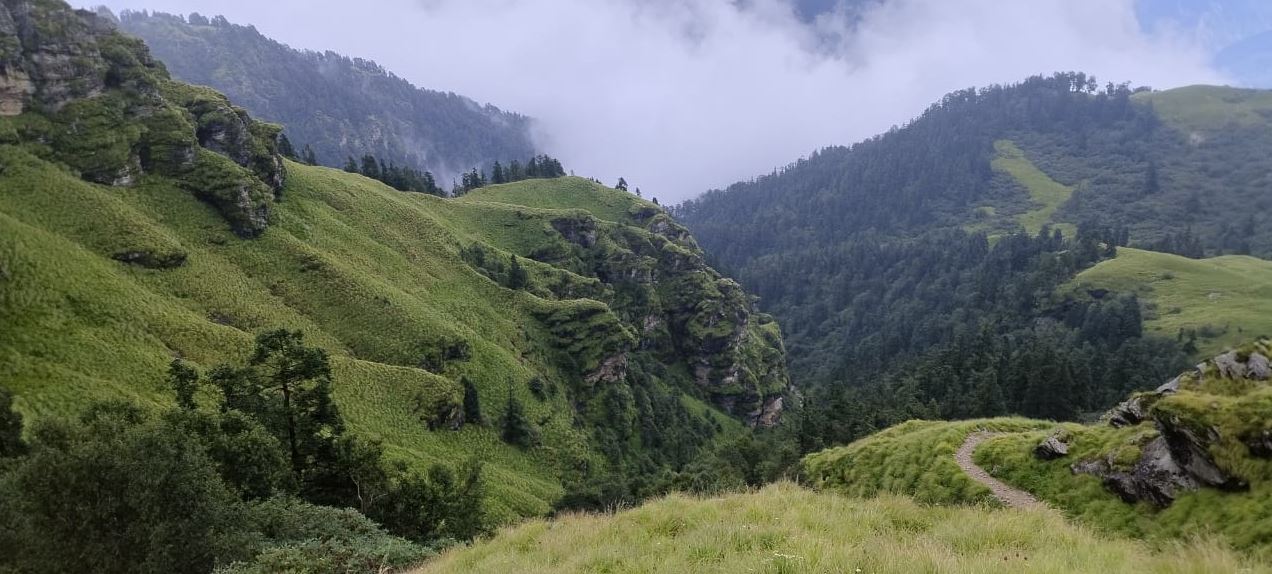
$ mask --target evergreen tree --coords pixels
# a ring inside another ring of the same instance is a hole
[[[349,173],[359,173],[358,165],[352,156],[349,156],[345,164],[343,170]]]
[[[256,340],[256,348],[248,367],[242,369],[225,366],[216,367],[207,377],[223,394],[223,411],[237,410],[259,419],[284,445],[293,472],[304,488],[310,490],[326,488],[320,484],[337,464],[335,444],[344,431],[343,422],[331,397],[331,374],[328,356],[324,350],[304,345],[303,334],[298,331],[276,330],[259,335]]]
[[[198,372],[183,361],[176,359],[171,362],[169,368],[169,384],[173,388],[178,407],[184,410],[191,411],[197,408],[195,396],[198,387],[200,376]]]
[[[506,408],[501,427],[501,435],[503,440],[510,444],[524,448],[536,446],[538,442],[538,432],[528,418],[521,403],[514,395],[510,388]]]
[[[23,423],[21,414],[16,411],[13,406],[13,395],[5,388],[0,386],[0,459],[21,455],[26,451],[26,447],[22,440]]]
[[[508,282],[508,288],[516,290],[520,290],[526,288],[529,283],[529,277],[527,272],[521,264],[518,257],[512,254],[511,258]]]
[[[296,151],[288,137],[283,133],[279,133],[277,145],[279,154],[288,159],[296,159]]]
[[[626,192],[628,189],[628,184],[624,178],[620,177],[617,184],[615,185],[615,189]]]
[[[1156,162],[1150,162],[1146,171],[1144,187],[1144,193],[1147,195],[1155,195],[1161,191],[1158,169]]]
[[[497,161],[493,164],[491,180],[493,184],[501,184],[509,182],[507,181],[504,169],[500,162]]]
[[[479,393],[474,383],[468,377],[461,377],[461,384],[464,390],[463,403],[463,410],[465,417],[465,421],[470,424],[483,425],[484,421],[481,409]]]
[[[380,164],[374,156],[370,155],[365,155],[362,159],[360,173],[365,176],[377,180],[381,179],[381,175]]]
[[[314,151],[310,145],[306,144],[303,149],[302,156],[302,160],[305,164],[313,166],[319,165]]]

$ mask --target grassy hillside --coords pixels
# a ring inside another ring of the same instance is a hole
[[[1031,235],[1037,234],[1043,226],[1056,224],[1053,220],[1055,214],[1064,203],[1069,200],[1073,193],[1073,189],[1052,179],[1029,160],[1021,149],[1009,140],[998,140],[994,145],[997,154],[991,163],[993,169],[1011,176],[1014,180],[1028,192],[1033,204],[1032,208],[1016,217],[1019,224]],[[1061,229],[1068,235],[1072,235],[1077,229],[1071,224],[1060,224],[1055,226]]]
[[[1268,381],[1226,375],[1217,360],[1205,363],[1200,371],[1183,375],[1179,392],[1163,396],[1143,394],[1138,397],[1147,412],[1144,422],[1118,428],[1105,423],[1087,426],[1064,425],[1070,454],[1052,461],[1041,461],[1030,453],[1049,431],[1021,433],[992,439],[976,452],[976,462],[1002,479],[1027,490],[1082,521],[1105,529],[1152,538],[1176,538],[1199,534],[1218,534],[1235,546],[1267,559],[1272,553],[1272,487],[1272,459],[1259,449],[1256,437],[1272,432],[1272,385]],[[1073,465],[1085,461],[1105,461],[1115,471],[1132,472],[1153,439],[1163,436],[1186,439],[1201,446],[1200,455],[1213,461],[1215,467],[1238,483],[1228,490],[1204,487],[1192,492],[1179,492],[1172,503],[1162,508],[1143,502],[1128,504],[1104,487],[1096,476],[1072,472]],[[1255,354],[1269,356],[1272,346],[1268,342],[1243,347],[1233,355],[1238,363]]]
[[[757,492],[707,500],[676,496],[613,515],[571,515],[552,521],[534,521],[502,532],[491,540],[449,552],[417,571],[421,574],[448,573],[646,572],[651,573],[708,572],[824,573],[997,572],[1266,572],[1267,567],[1248,562],[1214,545],[1198,544],[1154,551],[1138,543],[1096,534],[1067,523],[1054,512],[991,510],[982,508],[922,506],[904,498],[888,497],[866,500],[813,492],[788,484],[778,484]]]
[[[1133,397],[1143,410],[1142,419],[1117,428],[1104,421],[1088,425],[1009,419],[950,422],[911,421],[850,444],[807,456],[803,462],[804,472],[813,485],[836,492],[864,496],[886,493],[908,495],[925,502],[982,504],[990,500],[988,490],[969,479],[954,462],[953,453],[972,431],[983,429],[998,433],[975,451],[975,462],[998,478],[1028,492],[1081,523],[1098,530],[1157,541],[1186,539],[1194,536],[1215,537],[1251,555],[1266,559],[1272,551],[1272,524],[1265,519],[1272,514],[1272,460],[1259,450],[1258,438],[1272,430],[1272,383],[1224,374],[1218,359],[1205,363],[1201,371],[1183,374],[1179,392],[1162,396],[1144,392]],[[1137,470],[1158,437],[1169,437],[1171,452],[1196,444],[1192,460],[1209,459],[1223,476],[1233,477],[1231,489],[1201,485],[1197,490],[1176,489],[1173,501],[1162,506],[1143,499],[1128,504],[1100,475],[1074,472],[1073,467],[1096,461],[1114,472],[1157,480],[1161,475],[1149,470]],[[1049,461],[1039,460],[1032,450],[1053,434],[1068,445],[1068,454]],[[1269,355],[1269,344],[1248,345],[1232,355],[1239,364],[1256,354]]]
[[[1049,427],[1047,423],[1022,419],[1002,418],[958,422],[910,421],[844,446],[829,449],[807,456],[803,462],[804,472],[814,486],[854,496],[873,496],[881,494],[907,495],[928,503],[995,503],[987,488],[966,476],[954,461],[954,454],[970,433],[982,429],[998,432],[1018,432]]]
[[[488,168],[494,161],[526,160],[535,153],[527,118],[456,94],[419,88],[375,63],[330,52],[297,50],[262,35],[254,26],[233,24],[219,17],[206,18],[150,12],[121,13],[121,28],[143,39],[177,79],[193,84],[211,86],[264,120],[281,123],[299,150],[309,144],[323,165],[341,166],[348,157],[360,158],[367,153],[397,165],[430,170],[444,184],[475,167]]]
[[[457,463],[475,455],[487,463],[496,516],[542,514],[561,493],[560,474],[584,461],[599,464],[587,423],[608,416],[590,412],[580,373],[626,345],[632,336],[605,303],[591,299],[561,299],[552,290],[575,290],[613,301],[612,290],[594,277],[525,259],[532,282],[527,291],[510,291],[460,255],[464,248],[480,244],[495,262],[551,247],[569,252],[567,243],[548,222],[564,212],[485,201],[483,191],[458,201],[397,192],[365,178],[329,169],[288,164],[289,178],[267,234],[252,241],[232,235],[217,212],[155,176],[132,188],[111,188],[88,183],[16,146],[0,146],[0,270],[0,311],[7,328],[0,332],[0,378],[17,394],[19,408],[32,417],[75,412],[90,400],[123,397],[155,404],[169,400],[163,381],[167,363],[177,356],[204,368],[245,357],[255,333],[274,327],[297,328],[335,355],[336,396],[357,434],[384,440],[392,455],[413,464]],[[456,405],[462,395],[461,376],[477,383],[488,418],[496,420],[509,393],[518,395],[542,433],[545,448],[525,451],[501,443],[496,428],[466,425],[459,430],[430,430],[439,405]],[[556,184],[579,199],[579,205],[642,206],[636,198],[577,179],[554,182],[527,182],[490,190],[492,199],[523,193],[528,197]],[[722,428],[739,428],[728,416],[703,406],[687,376],[672,372],[647,383],[681,397],[688,410]],[[169,269],[150,269],[112,259],[127,252],[183,255],[185,264]],[[578,329],[583,338],[563,347],[560,337]],[[549,390],[531,390],[534,379]],[[642,235],[634,226],[623,233]]]
[[[1247,256],[1227,256],[1198,260],[1167,254],[1128,248],[1122,248],[1114,259],[1104,261],[1078,275],[1071,286],[1078,290],[1101,289],[1136,293],[1146,308],[1145,330],[1153,334],[1174,338],[1181,330],[1197,332],[1199,355],[1208,357],[1248,340],[1272,334],[1272,262]]]
[[[1272,120],[1272,91],[1218,86],[1196,85],[1171,90],[1138,94],[1135,98],[1138,102],[1150,103],[1161,118],[1177,128],[1201,135],[1217,131],[1239,127],[1267,127]]]

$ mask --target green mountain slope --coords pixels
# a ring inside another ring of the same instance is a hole
[[[1137,293],[1146,310],[1146,330],[1172,338],[1182,332],[1196,335],[1198,351],[1204,355],[1213,355],[1253,338],[1272,334],[1272,262],[1247,256],[1226,256],[1197,260],[1169,254],[1125,248],[1119,249],[1117,257],[1100,263],[1078,275],[1073,282],[1077,291],[1100,289]]]
[[[949,94],[906,125],[853,145],[823,149],[772,174],[710,192],[673,210],[719,266],[738,279],[787,329],[792,375],[811,396],[813,433],[825,444],[845,443],[911,418],[978,418],[1020,414],[1030,417],[1068,419],[1105,409],[1129,391],[1141,389],[1220,348],[1215,339],[1194,349],[1164,327],[1178,304],[1141,306],[1139,285],[1121,282],[1099,301],[1067,286],[1078,274],[1127,247],[1199,257],[1232,254],[1272,257],[1272,228],[1258,224],[1272,213],[1269,190],[1272,100],[1266,92],[1202,86],[1154,93],[1111,83],[1102,87],[1083,73],[1066,73]],[[1258,296],[1236,275],[1226,274],[1232,285],[1212,289]],[[1206,313],[1206,306],[1180,310],[1178,319]],[[1230,343],[1262,334],[1240,332],[1235,322]]]
[[[1100,422],[1088,425],[1009,419],[944,422],[912,421],[850,444],[805,457],[805,474],[819,487],[855,495],[902,494],[937,503],[972,503],[992,501],[985,487],[971,481],[954,462],[953,453],[969,434],[980,429],[996,433],[975,451],[974,462],[998,478],[1027,491],[1067,515],[1095,529],[1155,540],[1175,540],[1194,536],[1215,537],[1251,555],[1266,558],[1272,550],[1272,531],[1266,518],[1272,511],[1272,447],[1267,442],[1272,433],[1272,373],[1268,368],[1269,344],[1264,341],[1206,361],[1154,392],[1138,393],[1108,412]],[[1038,448],[1051,438],[1065,451],[1040,454]]]
[[[523,160],[535,154],[527,118],[451,93],[420,89],[370,61],[332,53],[295,50],[262,35],[254,27],[231,24],[222,17],[210,19],[196,15],[189,18],[156,12],[126,12],[120,15],[122,29],[144,40],[176,78],[189,83],[208,86],[222,92],[257,116],[284,125],[295,146],[311,145],[320,164],[341,167],[347,158],[371,154],[387,162],[433,172],[444,186],[474,166],[485,167],[496,161]]]
[[[1073,526],[1052,512],[992,510],[982,508],[924,506],[902,498],[855,499],[828,493],[817,493],[789,484],[778,484],[756,492],[707,500],[676,496],[611,515],[572,515],[548,522],[534,520],[467,548],[454,550],[423,567],[418,573],[551,572],[718,572],[827,573],[844,572],[905,573],[929,571],[979,573],[1032,571],[1045,572],[1265,572],[1269,569],[1207,543],[1153,550],[1138,543]]]
[[[164,380],[168,363],[178,357],[202,369],[247,358],[257,333],[283,327],[305,331],[307,341],[332,353],[335,398],[356,436],[383,441],[389,456],[421,470],[433,462],[485,461],[495,520],[546,513],[567,488],[584,491],[589,481],[607,479],[620,497],[647,495],[721,436],[778,422],[787,381],[780,331],[772,320],[755,312],[741,287],[708,267],[691,237],[655,205],[579,178],[528,181],[476,191],[457,201],[399,192],[359,175],[283,162],[274,150],[277,127],[256,122],[216,93],[171,81],[139,42],[123,37],[95,17],[51,0],[5,0],[3,15],[18,19],[17,30],[36,30],[4,55],[4,82],[27,88],[0,96],[0,268],[0,379],[29,420],[76,413],[94,400],[121,398],[159,407],[173,400]],[[526,449],[502,442],[498,424],[513,397],[523,404],[539,441]],[[465,420],[463,380],[476,386],[484,421]],[[66,61],[83,66],[68,85],[57,84]]]

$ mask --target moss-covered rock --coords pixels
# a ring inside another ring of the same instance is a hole
[[[87,181],[114,186],[132,186],[149,174],[173,178],[185,189],[216,206],[238,235],[257,236],[267,228],[271,201],[284,185],[285,171],[277,147],[279,127],[255,121],[221,95],[207,89],[187,86],[171,80],[163,66],[152,58],[142,41],[117,33],[112,21],[89,11],[74,10],[59,0],[3,0],[0,8],[0,116],[39,116],[48,122],[24,121],[25,130],[13,130],[12,143],[27,144],[69,167]],[[221,155],[230,161],[213,160],[206,153]]]

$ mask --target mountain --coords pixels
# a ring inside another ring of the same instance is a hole
[[[432,172],[443,184],[474,167],[484,168],[496,161],[525,160],[536,153],[530,134],[530,119],[455,94],[418,88],[371,61],[325,52],[299,51],[265,37],[253,27],[232,24],[222,17],[208,18],[195,14],[188,18],[163,13],[125,12],[119,15],[121,29],[144,40],[175,77],[187,83],[209,86],[221,92],[256,116],[282,124],[298,151],[309,144],[321,165],[342,166],[349,157],[359,159],[368,153],[386,162]]]
[[[55,0],[3,0],[0,9],[0,296],[0,425],[18,447],[0,447],[0,554],[35,569],[58,569],[69,556],[50,550],[69,539],[104,551],[79,563],[95,571],[136,571],[136,560],[193,560],[171,571],[200,571],[258,547],[236,528],[186,540],[201,553],[171,556],[167,537],[184,529],[216,529],[232,516],[264,514],[240,530],[289,543],[260,554],[278,562],[341,550],[303,545],[320,523],[372,556],[418,557],[442,537],[472,536],[482,527],[563,508],[598,507],[667,491],[723,444],[780,421],[788,380],[781,331],[735,282],[709,268],[693,237],[657,205],[581,178],[537,179],[483,187],[456,199],[400,192],[360,175],[285,161],[278,153],[279,126],[258,121],[217,92],[172,80],[140,40],[118,33],[110,21]],[[104,477],[113,464],[172,464],[167,480],[191,480],[193,491],[163,487],[120,469],[116,481],[127,500],[101,495],[85,499],[72,534],[39,519],[69,512],[39,505],[79,500],[71,469],[90,461]],[[289,444],[300,495],[320,507],[295,509],[292,499],[260,503],[264,493],[297,493],[283,482],[243,483],[269,465],[278,443]],[[117,504],[100,516],[136,511],[135,530],[94,529],[93,504]],[[40,476],[62,495],[44,500],[24,477]],[[233,455],[253,458],[221,463],[222,481],[200,464]],[[324,518],[327,506],[352,506],[358,517]],[[405,540],[388,540],[361,516],[371,516]],[[295,438],[314,424],[310,447]],[[478,528],[447,536],[462,520]],[[472,488],[483,511],[465,506]],[[126,556],[108,550],[122,544],[136,550]]]
[[[1105,84],[1078,73],[1030,78],[1020,84],[954,92],[906,125],[850,147],[828,147],[779,171],[703,195],[674,210],[720,267],[737,277],[787,329],[792,376],[818,398],[811,403],[833,410],[812,415],[825,443],[846,442],[910,418],[970,418],[1011,414],[1068,420],[1099,412],[1128,392],[1150,387],[1218,344],[1219,331],[1180,323],[1175,331],[1156,329],[1151,301],[1137,285],[1120,284],[1097,299],[1065,287],[1091,265],[1113,265],[1123,246],[1198,257],[1232,254],[1272,257],[1272,231],[1258,224],[1272,209],[1266,193],[1272,162],[1262,150],[1271,142],[1272,92],[1198,86],[1160,92]]]
[[[1247,344],[1203,362],[1153,390],[1135,394],[1089,425],[1006,419],[952,422],[912,421],[853,443],[808,456],[802,464],[813,485],[858,496],[885,493],[904,494],[935,503],[995,502],[988,489],[959,469],[954,455],[974,431],[990,432],[971,457],[980,468],[1099,530],[1161,541],[1191,536],[1214,536],[1251,556],[1266,557],[1272,549],[1272,530],[1267,523],[1272,485],[1272,446],[1269,442],[1272,343]]]

